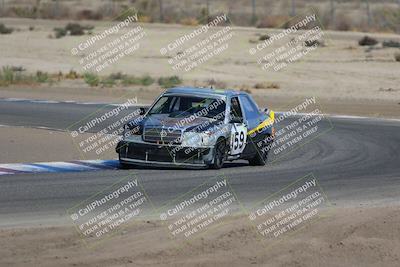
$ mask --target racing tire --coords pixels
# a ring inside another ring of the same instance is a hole
[[[254,157],[250,159],[249,160],[249,164],[252,166],[265,166],[267,162],[269,149],[268,147],[272,144],[272,142],[270,143],[261,149],[257,151]]]
[[[214,148],[214,154],[213,163],[209,166],[213,169],[221,169],[224,163],[226,154],[226,143],[224,139],[218,139],[216,144]]]

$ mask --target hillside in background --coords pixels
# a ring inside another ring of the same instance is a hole
[[[369,31],[400,32],[400,0],[324,0],[320,1],[290,0],[275,1],[271,0],[212,0],[97,0],[89,1],[67,0],[0,0],[0,17],[12,17],[81,20],[109,20],[117,17],[126,10],[133,8],[137,10],[141,21],[146,22],[176,23],[187,25],[195,25],[205,23],[217,14],[223,13],[228,14],[232,24],[239,26],[254,26],[262,28],[274,28],[287,26],[286,22],[292,17],[313,9],[320,19],[325,28],[343,31]]]

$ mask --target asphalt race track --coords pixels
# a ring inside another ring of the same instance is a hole
[[[360,205],[368,204],[379,205],[387,202],[400,200],[400,121],[380,119],[350,118],[331,118],[333,129],[303,145],[296,150],[275,161],[272,155],[272,163],[262,167],[251,167],[244,161],[228,163],[220,170],[193,170],[142,168],[126,170],[107,170],[88,172],[49,173],[0,175],[0,224],[5,226],[23,222],[29,223],[33,221],[41,223],[71,223],[66,214],[66,210],[124,177],[136,174],[155,206],[160,207],[169,201],[191,190],[211,177],[222,175],[227,177],[239,200],[247,207],[284,187],[298,178],[311,173],[316,177],[331,203],[338,206],[343,204]],[[0,124],[5,125],[33,127],[45,127],[63,130],[101,106],[96,104],[86,105],[71,103],[38,103],[27,101],[0,101]],[[320,126],[328,128],[331,124],[327,121],[322,121]]]

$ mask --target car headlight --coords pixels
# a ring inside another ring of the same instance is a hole
[[[138,125],[132,125],[126,124],[124,127],[124,136],[126,137],[132,135],[142,135],[142,131],[143,132],[140,126]]]
[[[181,145],[184,146],[190,147],[209,146],[212,142],[214,132],[210,131],[206,131],[202,132],[184,132],[183,136],[182,137],[182,141]]]

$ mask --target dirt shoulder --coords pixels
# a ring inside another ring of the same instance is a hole
[[[82,155],[70,134],[66,132],[57,131],[42,129],[19,127],[0,127],[0,152],[0,163],[7,163],[39,162],[56,161],[67,161],[81,159],[85,159]],[[110,153],[104,155],[104,158],[110,159],[115,155],[114,151],[110,151]]]
[[[189,241],[179,242],[170,239],[159,221],[139,222],[126,228],[119,234],[91,249],[84,247],[74,227],[40,227],[9,229],[0,230],[0,238],[3,244],[0,253],[0,265],[5,266],[37,265],[44,266],[175,266],[323,266],[398,266],[400,259],[400,231],[397,224],[400,219],[400,206],[384,207],[336,208],[325,211],[323,218],[311,223],[289,236],[278,240],[267,240],[267,246],[260,241],[258,236],[246,217],[231,217],[214,230],[210,230],[200,237]]]

